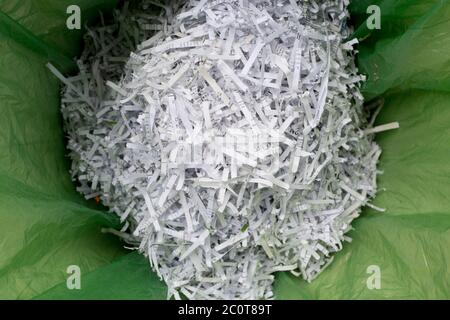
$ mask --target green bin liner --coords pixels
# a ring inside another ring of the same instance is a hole
[[[450,299],[450,0],[352,0],[351,11],[355,34],[360,40],[358,62],[360,70],[368,79],[363,88],[366,100],[384,99],[385,105],[378,118],[377,124],[399,121],[400,129],[378,134],[376,138],[383,150],[379,168],[383,173],[379,178],[379,192],[373,204],[388,209],[383,214],[366,208],[353,225],[355,229],[349,233],[354,241],[346,244],[343,250],[335,255],[334,262],[314,281],[310,284],[287,273],[276,274],[275,292],[277,299]],[[111,10],[119,4],[113,0],[0,0],[0,299],[166,299],[165,284],[152,272],[145,257],[123,248],[123,243],[112,235],[101,233],[103,227],[121,227],[118,219],[95,203],[86,201],[76,192],[68,171],[70,163],[66,151],[59,106],[59,82],[44,66],[50,61],[66,73],[75,72],[74,58],[81,51],[83,31],[66,29],[67,7],[76,3],[81,8],[83,24],[94,22],[99,12]],[[381,10],[381,30],[369,30],[366,25],[368,5],[378,5]],[[69,265],[79,265],[81,272],[81,290],[68,290],[66,283]],[[380,289],[369,287],[372,265],[380,269]]]

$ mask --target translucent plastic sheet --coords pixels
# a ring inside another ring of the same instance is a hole
[[[369,77],[363,91],[367,100],[385,98],[385,104],[376,123],[400,122],[400,129],[376,135],[383,150],[380,167],[384,174],[379,177],[380,191],[374,204],[388,209],[383,214],[367,209],[354,223],[355,230],[349,234],[355,240],[336,255],[331,266],[310,284],[287,273],[279,273],[275,284],[276,296],[281,299],[411,299],[450,298],[450,147],[450,0],[354,0],[351,7],[357,36],[360,40],[359,69]],[[82,9],[83,23],[95,19],[98,11],[113,8],[117,1],[97,0],[0,0],[0,299],[164,299],[166,295],[165,285],[151,272],[145,258],[122,248],[123,244],[116,237],[99,232],[104,227],[119,227],[118,220],[95,203],[86,201],[77,194],[70,179],[59,110],[59,83],[44,66],[49,60],[67,73],[74,70],[73,58],[80,50],[82,32],[66,29],[66,7],[77,3]],[[377,4],[381,9],[381,30],[368,30],[365,23],[367,6]],[[66,284],[68,265],[78,265],[81,270],[81,290],[68,290]],[[367,285],[371,265],[380,269],[381,288],[370,290]]]

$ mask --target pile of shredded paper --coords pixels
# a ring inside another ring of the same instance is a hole
[[[351,30],[347,25],[349,0],[190,0],[178,8],[173,5],[161,5],[163,12],[157,16],[153,1],[138,1],[140,5],[118,11],[112,24],[90,29],[86,37],[86,48],[79,61],[80,74],[67,79],[49,64],[53,73],[64,82],[62,105],[74,178],[81,184],[77,189],[89,199],[97,197],[125,222],[123,229],[115,232],[148,258],[153,269],[167,284],[169,297],[195,299],[268,299],[273,297],[272,285],[275,272],[286,270],[311,282],[332,260],[332,256],[350,239],[346,234],[363,206],[372,198],[376,191],[376,166],[381,150],[373,141],[373,133],[397,127],[396,123],[374,128],[362,108],[363,98],[358,88],[365,77],[358,74],[354,59],[356,40],[348,40]]]

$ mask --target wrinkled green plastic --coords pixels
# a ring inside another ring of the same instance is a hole
[[[354,241],[336,255],[333,263],[311,285],[287,273],[278,273],[275,288],[276,297],[285,299],[450,299],[450,0],[354,0],[351,7],[357,37],[361,40],[358,62],[360,70],[369,77],[363,91],[367,100],[384,96],[385,106],[377,120],[378,124],[400,121],[401,129],[378,134],[377,139],[383,150],[379,168],[385,173],[379,177],[380,192],[373,204],[387,208],[384,214],[365,209],[350,234]],[[78,4],[82,9],[83,19],[86,23],[95,18],[99,10],[109,10],[117,4],[115,0],[0,0],[0,299],[166,299],[165,285],[150,271],[146,258],[123,249],[123,244],[113,236],[99,232],[104,227],[118,227],[119,223],[116,218],[92,202],[87,202],[77,194],[70,179],[59,110],[59,83],[44,66],[49,60],[66,72],[74,72],[73,58],[80,52],[82,31],[69,31],[65,25],[67,5]],[[382,15],[382,30],[368,30],[365,25],[366,9],[371,4],[380,5]],[[78,265],[81,269],[81,290],[68,290],[66,284],[68,265]],[[370,290],[367,286],[367,268],[372,265],[379,266],[381,273],[381,289]]]

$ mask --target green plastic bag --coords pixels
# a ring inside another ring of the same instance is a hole
[[[311,285],[287,273],[278,273],[274,291],[278,299],[450,299],[450,0],[354,0],[351,7],[357,37],[361,39],[359,61],[360,71],[368,76],[363,92],[367,100],[383,97],[386,103],[376,122],[380,124],[395,121],[400,123],[400,129],[376,135],[383,150],[380,167],[384,174],[379,177],[380,191],[374,204],[388,209],[384,214],[367,209],[354,223],[355,230],[349,234],[354,240],[335,256],[333,263]],[[76,191],[68,173],[69,165],[64,145],[64,137],[59,109],[59,83],[44,66],[50,61],[66,72],[74,72],[73,58],[80,52],[82,31],[71,31],[66,28],[67,6],[77,3],[82,9],[83,24],[93,20],[100,10],[110,10],[118,4],[113,0],[0,0],[0,299],[166,299],[165,285],[150,271],[148,261],[142,256],[126,250],[116,237],[99,232],[104,227],[120,227],[119,220],[94,203],[85,201]],[[374,4],[381,8],[381,30],[369,30],[366,25],[367,7]],[[67,267],[77,265],[81,270],[81,290],[69,290],[66,285]],[[370,287],[373,277],[380,275],[380,289]]]

